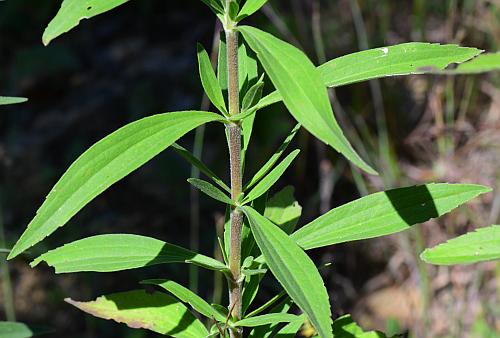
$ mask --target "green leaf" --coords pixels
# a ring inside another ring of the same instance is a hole
[[[281,95],[286,106],[295,119],[317,138],[331,146],[360,168],[371,174],[378,174],[372,168],[363,161],[348,142],[334,117],[327,92],[319,73],[304,53],[295,47],[267,33],[248,26],[243,26],[238,28],[251,48],[256,52],[259,59],[275,87]]]
[[[364,338],[387,338],[384,334],[375,331],[365,332],[358,324],[354,322],[350,314],[347,314],[335,320],[332,325],[332,330],[334,337],[341,337]]]
[[[332,60],[318,67],[319,72],[325,85],[329,87],[335,87],[372,79],[391,76],[432,73],[440,70],[444,70],[447,66],[453,63],[460,63],[468,60],[480,54],[481,50],[474,48],[461,47],[457,45],[445,45],[417,42],[410,42],[397,45],[367,50],[343,56]]]
[[[231,205],[234,205],[234,202],[226,194],[216,187],[210,183],[206,181],[199,179],[193,178],[186,180],[192,185],[210,197],[223,203]]]
[[[12,97],[0,96],[0,106],[3,105],[8,105],[22,103],[28,101],[28,99],[27,98],[19,97]]]
[[[220,15],[224,14],[224,8],[222,2],[221,4],[221,0],[200,0],[204,3],[216,14],[220,14]]]
[[[64,0],[60,9],[56,15],[48,25],[43,34],[42,42],[47,46],[53,39],[79,25],[80,21],[84,19],[88,19],[117,7],[127,2],[129,0],[109,0],[105,1],[99,0]]]
[[[279,164],[266,176],[260,181],[255,186],[248,194],[243,201],[244,204],[252,201],[259,197],[268,191],[277,181],[280,178],[296,157],[300,151],[297,149],[292,152]]]
[[[442,71],[446,74],[454,75],[465,74],[475,74],[500,70],[500,52],[496,53],[488,53],[480,55],[473,59],[469,61],[463,63],[459,65],[456,69]]]
[[[268,200],[265,211],[264,216],[277,225],[288,234],[292,233],[297,224],[302,212],[302,208],[294,198],[294,186],[287,186]]]
[[[212,103],[220,112],[227,116],[228,114],[221,87],[220,86],[211,63],[209,55],[201,44],[197,44],[197,50],[199,69],[200,78],[205,92]]]
[[[254,328],[249,334],[248,338],[267,338],[274,337],[276,332],[275,331],[280,324],[281,323],[276,323],[278,324],[265,325]],[[282,301],[278,304],[269,310],[269,313],[288,313],[293,303],[291,299],[288,297]],[[303,314],[302,317],[306,317]]]
[[[500,225],[493,225],[489,227],[480,228],[473,232],[468,233],[438,245],[433,248],[425,250],[421,255],[421,259],[428,263],[439,265],[470,264],[480,262],[500,259]]]
[[[242,209],[248,218],[251,226],[254,237],[272,273],[280,283],[294,302],[303,310],[323,338],[333,337],[331,333],[331,314],[328,294],[321,277],[313,262],[297,244],[282,230],[250,207],[246,206]]]
[[[236,21],[240,21],[258,11],[268,0],[247,0],[240,11],[238,15]]]
[[[264,84],[262,76],[254,85],[249,88],[244,97],[242,101],[242,109],[241,107],[242,113],[240,114],[243,114],[248,110],[259,102],[262,96],[262,95]]]
[[[39,242],[70,220],[78,211],[113,184],[138,168],[157,155],[189,131],[205,123],[213,121],[220,121],[222,117],[213,113],[194,111],[179,112],[160,114],[144,118],[129,124],[114,132],[92,146],[74,162],[53,188],[29,225],[10,253],[8,259],[14,258],[25,250]]]
[[[196,167],[204,174],[211,179],[223,189],[229,193],[230,193],[230,188],[211,170],[202,162],[190,152],[183,147],[176,143],[173,143],[171,147],[181,156],[185,159],[191,164]]]
[[[271,157],[259,170],[245,186],[244,191],[250,188],[260,181],[271,169],[279,159],[287,148],[301,127],[298,123],[290,132],[282,144],[278,149]]]
[[[263,325],[281,323],[285,322],[287,323],[295,321],[300,317],[296,315],[285,313],[271,313],[258,316],[245,318],[234,323],[235,326],[251,327],[255,327]]]
[[[215,319],[220,322],[226,322],[226,317],[221,314],[217,311],[209,304],[203,299],[199,296],[183,286],[171,280],[161,279],[153,279],[151,280],[146,280],[141,282],[141,284],[156,285],[166,290],[171,293],[180,300],[191,305],[193,309],[206,317],[211,319]]]
[[[415,224],[424,222],[432,218],[439,217],[481,194],[491,191],[491,189],[483,186],[466,184],[442,184],[430,184],[396,189],[375,193],[361,198],[341,206],[330,211],[293,233],[291,237],[305,250],[346,242],[383,236],[405,230]]]
[[[160,292],[155,292],[151,294],[143,290],[133,290],[135,291],[121,292],[99,297],[95,301],[85,302],[76,301],[69,299],[65,299],[65,301],[83,311],[97,317],[126,324],[131,328],[140,329],[146,329],[167,336],[184,338],[198,338],[207,336],[208,332],[202,323],[194,317],[190,311],[179,301],[172,297]]]
[[[89,237],[65,245],[50,251],[38,257],[31,264],[32,268],[43,261],[56,269],[56,273],[67,273],[88,271],[101,272],[111,272],[144,267],[153,265],[171,263],[192,263],[210,269],[220,271],[226,271],[227,267],[217,260],[153,238],[129,234],[109,234]]]
[[[45,328],[29,326],[29,325],[19,322],[0,321],[0,338],[27,338],[36,336],[51,332],[51,330]]]

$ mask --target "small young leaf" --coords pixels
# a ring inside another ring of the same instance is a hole
[[[229,8],[228,13],[231,20],[235,20],[238,14],[239,10],[239,5],[237,1],[230,1],[229,4]]]
[[[221,121],[221,117],[214,113],[194,111],[186,111],[154,115],[131,123],[121,128],[98,142],[91,147],[75,161],[56,184],[21,237],[15,245],[7,259],[12,259],[30,247],[36,244],[65,224],[81,209],[106,189],[153,158],[189,131],[205,123],[213,121]]]
[[[500,259],[500,225],[493,225],[489,227],[480,228],[473,232],[468,233],[438,245],[431,249],[427,249],[420,255],[421,259],[428,263],[439,265],[470,264],[480,262]]]
[[[3,105],[7,105],[23,103],[29,100],[27,98],[19,97],[12,97],[0,96],[0,106]]]
[[[44,45],[48,45],[51,40],[79,25],[81,20],[90,18],[110,10],[125,3],[130,0],[109,0],[105,1],[99,0],[64,0],[60,9],[56,15],[48,25],[43,34],[43,38],[42,38]]]
[[[500,52],[495,53],[489,53],[480,55],[469,61],[463,63],[459,65],[456,69],[443,71],[443,73],[451,75],[468,74],[475,74],[500,70]]]
[[[255,51],[267,74],[282,97],[285,105],[296,120],[315,136],[341,153],[353,163],[370,174],[378,174],[372,168],[363,161],[348,142],[334,117],[327,92],[319,73],[313,64],[302,51],[270,34],[249,26],[242,26],[238,28],[251,48]]]
[[[223,203],[231,205],[234,205],[234,202],[226,194],[216,187],[210,183],[206,181],[199,179],[193,178],[186,180],[192,185],[210,197]]]
[[[277,338],[294,338],[302,326],[305,320],[305,318],[303,315],[299,316],[298,317],[295,321],[291,322],[282,328],[274,337]]]
[[[249,88],[244,97],[242,103],[242,109],[241,107],[242,113],[240,114],[243,114],[249,109],[258,103],[261,99],[264,85],[262,78],[252,86]]]
[[[382,77],[403,75],[432,73],[438,71],[443,70],[449,65],[453,63],[460,63],[468,60],[480,54],[481,50],[474,48],[461,47],[457,45],[445,45],[417,42],[411,42],[397,45],[367,50],[354,53],[334,59],[318,67],[322,79],[326,86],[331,87],[335,87]]]
[[[40,327],[36,327],[19,322],[0,321],[0,338],[28,338],[37,336],[52,332],[52,330],[45,328]]]
[[[240,21],[258,11],[268,0],[247,0],[240,11],[238,15],[236,21]]]
[[[44,260],[50,266],[54,267],[57,273],[66,273],[90,271],[99,272],[111,272],[144,267],[153,265],[169,263],[191,263],[199,266],[218,271],[227,271],[227,267],[217,260],[153,238],[129,234],[109,234],[90,237],[70,243],[50,251],[38,257],[31,264],[32,268]]]
[[[298,123],[290,132],[282,144],[266,163],[262,166],[259,170],[245,186],[244,191],[250,188],[260,181],[271,169],[279,159],[287,148],[297,133],[301,126]]]
[[[228,115],[227,110],[223,96],[221,88],[217,79],[208,54],[202,45],[198,43],[197,50],[199,69],[200,78],[205,92],[212,103],[220,112],[227,116]]]
[[[248,194],[243,201],[244,204],[250,202],[259,197],[269,190],[283,174],[301,150],[296,149],[292,152],[266,176],[260,181],[255,186]]]
[[[284,230],[287,234],[291,234],[295,228],[302,213],[302,208],[294,198],[294,190],[293,186],[287,186],[268,200],[265,210],[264,216]]]
[[[331,330],[331,314],[328,294],[321,277],[313,262],[305,253],[286,233],[263,216],[250,207],[246,206],[241,209],[248,218],[251,226],[254,237],[272,273],[280,283],[294,302],[305,312],[310,320],[318,331],[321,337],[326,338],[333,337]]]
[[[211,170],[202,162],[190,152],[183,147],[176,143],[173,143],[171,147],[181,156],[194,166],[198,168],[201,172],[211,179],[223,189],[229,193],[230,193],[230,188]]]
[[[202,323],[197,319],[193,315],[181,302],[172,297],[160,292],[155,292],[151,294],[143,290],[133,290],[135,291],[121,292],[99,297],[95,301],[85,302],[75,301],[71,299],[65,299],[66,302],[93,316],[126,324],[131,328],[140,329],[146,329],[167,336],[183,338],[198,338],[207,336],[208,332]]]
[[[154,279],[150,280],[146,280],[141,282],[141,284],[152,285],[156,285],[166,290],[171,293],[180,300],[191,305],[193,309],[206,317],[211,319],[215,319],[220,322],[225,322],[226,317],[221,314],[217,311],[208,303],[202,298],[190,290],[179,284],[175,282],[170,280],[160,279]]]
[[[384,334],[375,331],[365,332],[358,324],[354,322],[350,314],[348,314],[338,318],[333,322],[332,326],[332,330],[334,337],[342,337],[365,338],[388,338]]]
[[[221,0],[200,0],[204,3],[216,14],[222,15],[223,13],[224,15],[224,8],[222,2],[221,4]]]
[[[234,323],[235,326],[251,327],[255,327],[270,324],[274,324],[286,322],[287,323],[295,321],[300,317],[296,315],[285,313],[271,313],[258,316],[245,318]]]
[[[483,186],[466,184],[443,184],[431,184],[395,189],[372,194],[343,205],[330,211],[293,233],[291,237],[305,250],[346,242],[383,236],[405,230],[415,224],[424,222],[432,218],[440,217],[455,208],[481,194],[491,191],[491,189]]]

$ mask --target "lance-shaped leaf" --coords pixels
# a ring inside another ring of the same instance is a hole
[[[0,106],[3,105],[7,105],[23,103],[29,100],[27,98],[19,97],[12,97],[0,96]]]
[[[330,87],[337,87],[371,79],[414,74],[430,74],[446,72],[452,74],[458,74],[480,70],[485,71],[498,69],[498,61],[497,56],[478,57],[465,63],[482,52],[475,48],[462,47],[455,45],[445,45],[415,42],[396,45],[367,50],[346,55],[332,60],[322,65],[317,68],[325,86]],[[282,100],[280,93],[276,91],[261,99],[254,109],[258,110]],[[466,62],[458,66],[456,70],[444,71],[450,64]]]
[[[221,120],[220,116],[214,113],[190,111],[161,114],[147,117],[127,125],[119,129],[92,146],[75,161],[56,184],[21,237],[16,244],[8,258],[10,259],[42,240],[71,219],[78,211],[113,184],[143,165],[189,131],[207,122]]]
[[[188,181],[193,186],[201,191],[208,196],[225,204],[234,205],[234,202],[226,194],[216,187],[210,183],[200,179],[193,178],[189,178]]]
[[[500,225],[491,225],[493,226],[478,229],[438,245],[433,248],[425,250],[420,256],[422,260],[429,263],[439,265],[470,264],[485,261],[500,259]]]
[[[241,209],[248,218],[255,240],[259,247],[269,267],[273,274],[287,292],[291,298],[305,313],[323,338],[333,337],[331,331],[331,315],[328,294],[321,277],[313,262],[305,253],[286,233],[263,216],[250,207],[246,206]]]
[[[199,69],[200,78],[205,92],[212,103],[217,109],[225,115],[228,115],[227,110],[223,96],[221,88],[218,81],[211,63],[210,58],[208,54],[201,44],[197,44],[197,50]]]
[[[375,193],[361,198],[341,206],[330,211],[293,233],[291,237],[305,250],[346,242],[383,236],[405,230],[415,224],[424,222],[430,219],[442,216],[462,204],[492,189],[483,186],[467,184],[442,184],[430,184],[396,189]]]
[[[444,69],[449,65],[453,63],[460,63],[468,60],[480,54],[482,51],[475,48],[461,47],[457,45],[445,45],[417,42],[410,42],[397,45],[367,50],[346,55],[332,60],[318,67],[319,72],[325,85],[329,87],[335,87],[372,79],[390,76],[431,73]]]
[[[293,161],[301,150],[296,149],[292,152],[266,176],[258,183],[255,186],[248,194],[244,199],[242,203],[247,203],[252,201],[261,196],[269,190],[283,174]]]
[[[298,123],[291,131],[282,144],[266,163],[262,166],[249,182],[245,185],[244,190],[249,189],[262,179],[271,169],[279,159],[285,151],[297,133],[301,126]]]
[[[133,290],[135,291],[121,292],[99,297],[95,301],[85,302],[75,301],[71,299],[66,299],[65,301],[83,311],[96,317],[114,321],[125,324],[131,328],[138,329],[146,329],[167,336],[183,338],[196,338],[205,337],[209,334],[202,323],[194,317],[184,304],[172,297],[160,292],[155,292],[151,294],[143,290]]]
[[[45,45],[49,44],[51,40],[79,25],[81,20],[90,18],[108,11],[125,3],[130,0],[109,0],[105,1],[99,0],[64,0],[60,9],[56,15],[48,25],[44,32],[42,40]]]
[[[456,69],[443,71],[443,73],[451,75],[468,74],[475,74],[500,70],[500,52],[496,53],[488,53],[480,55],[473,59],[469,61],[463,63],[459,65]]]
[[[239,21],[253,14],[259,10],[268,0],[247,0],[239,12],[236,20]]]
[[[201,172],[210,178],[224,190],[230,193],[230,188],[211,170],[200,160],[185,148],[181,146],[176,143],[172,144],[172,148],[181,156],[194,166],[198,168]]]
[[[245,318],[234,323],[235,326],[251,327],[255,327],[264,325],[282,323],[287,323],[295,321],[300,317],[296,315],[285,313],[271,313],[267,314]]]
[[[278,332],[274,337],[279,338],[294,338],[299,330],[303,324],[305,320],[304,316],[303,315],[301,316],[297,316],[299,317],[295,320],[286,325],[281,329]]]
[[[295,47],[267,33],[248,26],[243,26],[238,28],[251,48],[256,52],[259,59],[275,87],[281,95],[286,106],[295,119],[317,138],[331,146],[360,168],[371,174],[377,173],[361,159],[348,142],[334,117],[327,92],[319,73],[304,53]]]
[[[52,330],[45,328],[32,326],[20,322],[16,322],[0,321],[0,338],[26,338],[33,337],[52,332]]]
[[[56,273],[67,273],[88,271],[101,272],[109,272],[125,270],[166,263],[192,263],[213,270],[224,271],[228,268],[217,260],[153,238],[130,234],[108,234],[89,237],[65,245],[50,251],[40,256],[31,263],[32,268],[44,260],[49,265],[55,268]]]
[[[156,285],[166,290],[171,293],[176,297],[183,302],[191,305],[193,309],[206,317],[211,319],[215,319],[220,322],[225,322],[227,318],[217,311],[209,304],[202,298],[190,290],[183,286],[171,280],[159,279],[153,279],[151,280],[146,280],[141,282],[141,284],[152,285]]]

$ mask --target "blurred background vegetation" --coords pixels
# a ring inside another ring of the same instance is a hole
[[[479,76],[417,76],[384,79],[340,88],[331,93],[335,114],[358,151],[383,173],[377,178],[365,176],[302,130],[295,142],[303,153],[274,190],[290,184],[296,185],[296,196],[304,209],[300,225],[333,207],[377,190],[432,181],[478,183],[494,187],[494,192],[437,221],[431,221],[400,234],[379,239],[340,245],[311,251],[317,262],[333,264],[322,270],[335,315],[351,313],[363,326],[414,337],[500,337],[500,264],[493,262],[469,266],[435,267],[424,264],[417,258],[422,249],[481,226],[500,222],[500,72]],[[0,243],[0,247],[11,247],[58,178],[78,155],[99,139],[128,122],[154,113],[199,108],[203,97],[196,64],[196,41],[211,48],[215,29],[215,19],[201,1],[134,1],[96,18],[45,47],[40,43],[43,29],[59,8],[59,0],[9,0],[0,2],[0,94],[29,97],[29,103],[3,108],[0,114]],[[62,301],[66,297],[85,301],[106,293],[137,288],[141,279],[167,277],[198,288],[205,298],[225,302],[226,288],[206,270],[190,276],[187,265],[166,265],[110,274],[87,273],[57,276],[46,265],[31,269],[27,262],[46,250],[89,235],[120,232],[143,234],[188,247],[193,246],[191,230],[193,201],[187,181],[191,167],[176,154],[170,149],[101,195],[60,231],[19,259],[9,262],[11,287],[3,264],[0,319],[14,315],[8,304],[13,304],[17,320],[52,327],[60,335],[71,337],[154,337],[152,333],[131,329],[82,314]],[[272,0],[250,22],[302,48],[316,64],[357,50],[412,41],[454,43],[496,52],[500,44],[500,0],[294,0],[284,1]],[[247,164],[247,178],[260,167],[294,124],[282,105],[258,112]],[[204,253],[218,255],[215,234],[224,212],[221,206],[200,195],[199,248]],[[202,158],[220,175],[227,178],[228,156],[224,138],[219,129],[207,127]],[[258,298],[264,301],[277,286],[268,276]],[[193,132],[179,143],[192,150]]]

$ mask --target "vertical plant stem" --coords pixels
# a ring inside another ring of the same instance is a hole
[[[240,280],[241,248],[241,236],[243,220],[243,214],[233,206],[231,214],[230,247],[229,267],[231,272],[231,276],[229,282],[229,298],[230,302],[229,306],[233,319],[237,320],[241,319],[242,296],[242,284]],[[227,51],[228,87],[229,114],[233,116],[239,114],[240,109],[239,94],[238,68],[238,35],[228,18],[225,28]],[[231,195],[232,200],[236,202],[241,194],[242,188],[241,153],[241,128],[239,122],[228,126],[229,149],[230,159]],[[242,330],[239,328],[231,329],[230,334],[232,338],[238,338],[242,337]],[[230,4],[232,0],[226,0],[226,9],[228,9]]]

